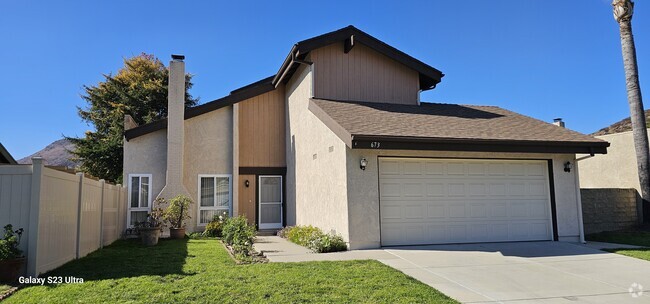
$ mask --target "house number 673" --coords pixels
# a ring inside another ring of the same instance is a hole
[[[379,148],[380,146],[380,142],[371,142],[370,145],[371,148]]]

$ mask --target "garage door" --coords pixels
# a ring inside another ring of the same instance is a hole
[[[383,246],[428,244],[546,240],[552,240],[552,228],[547,161],[519,160],[429,159],[380,158],[379,163],[381,238]]]

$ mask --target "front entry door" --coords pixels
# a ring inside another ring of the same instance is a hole
[[[259,176],[258,184],[259,198],[259,229],[279,229],[283,227],[282,217],[283,211],[283,193],[282,176],[278,175]]]

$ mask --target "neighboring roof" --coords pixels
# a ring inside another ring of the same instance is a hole
[[[264,79],[234,90],[227,96],[193,107],[185,109],[184,119],[189,119],[196,116],[225,107],[232,105],[236,103],[274,90],[275,88],[271,83],[273,76],[271,76]],[[135,128],[124,131],[124,134],[127,141],[133,138],[149,133],[166,128],[167,126],[167,119],[162,119],[150,123],[144,124]]]
[[[560,127],[494,106],[480,106],[428,103],[417,105],[338,101],[318,99],[312,99],[308,108],[350,147],[355,149],[362,148],[473,151],[509,152],[572,153],[605,153],[609,143],[565,128]]]
[[[0,143],[0,164],[17,164],[16,160],[15,160],[5,147]]]
[[[296,70],[299,63],[294,61],[305,59],[306,55],[311,51],[334,43],[348,40],[353,36],[353,43],[360,43],[418,72],[420,80],[420,90],[432,90],[441,80],[444,74],[440,71],[401,51],[358,29],[351,25],[350,26],[328,33],[298,42],[293,47],[273,80],[273,84],[277,86],[278,83],[282,81],[286,82]]]
[[[618,133],[626,132],[628,131],[632,131],[631,117],[626,118],[621,120],[607,127],[603,128],[598,131],[590,134],[594,136],[599,136]],[[650,122],[650,109],[645,111],[646,122]]]

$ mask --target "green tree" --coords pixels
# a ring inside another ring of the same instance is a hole
[[[169,71],[159,59],[152,55],[143,54],[124,60],[124,67],[119,70],[116,75],[109,74],[104,76],[104,80],[95,85],[83,87],[85,92],[82,96],[83,100],[87,103],[87,107],[78,107],[78,113],[82,120],[94,127],[94,131],[85,131],[85,136],[80,138],[66,137],[74,143],[76,148],[72,153],[75,160],[81,163],[80,170],[96,177],[115,182],[122,180],[124,116],[128,114],[140,125],[167,117],[167,93]],[[192,97],[188,92],[192,85],[191,81],[192,75],[186,74],[186,91],[185,98],[187,107],[196,105],[199,100]]]

